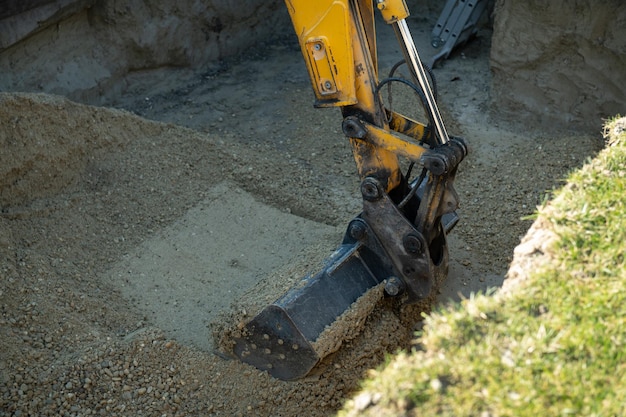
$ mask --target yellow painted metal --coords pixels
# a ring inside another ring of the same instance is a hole
[[[357,102],[355,106],[365,115],[372,119],[373,123],[381,127],[385,127],[386,121],[385,113],[380,99],[375,93],[378,82],[378,74],[377,61],[375,56],[376,46],[375,30],[374,26],[373,5],[371,1],[356,0],[352,1],[351,19],[351,31],[350,35],[352,40],[354,61],[353,68],[355,75]]]
[[[396,155],[404,157],[415,162],[417,162],[422,154],[427,150],[424,147],[417,143],[406,139],[396,134],[395,132],[379,128],[375,126],[367,126],[367,141],[379,148],[391,152]]]
[[[376,0],[376,4],[382,15],[385,22],[389,24],[394,23],[400,20],[405,19],[409,16],[409,11],[406,4],[404,0]]]
[[[356,89],[357,105],[342,108],[342,113],[346,116],[353,114],[358,114],[368,122],[382,129],[389,130],[385,111],[380,97],[377,92],[378,74],[377,61],[373,54],[376,50],[375,42],[374,13],[373,2],[369,0],[354,0],[351,4],[352,32]],[[397,155],[375,144],[363,139],[350,138],[354,157],[361,178],[370,177],[376,177],[388,193],[402,182],[402,175]]]
[[[349,138],[360,177],[374,176],[389,192],[402,182],[402,176],[397,155],[407,156],[414,161],[423,151],[419,144],[401,140],[389,130],[396,130],[415,138],[423,133],[420,126],[411,125],[412,132],[405,132],[407,124],[403,120],[391,118],[391,127],[377,89],[378,77],[374,20],[374,2],[380,10],[386,23],[393,23],[408,16],[405,0],[294,0],[285,0],[309,74],[315,96],[315,107],[340,107],[344,116],[356,115],[369,125],[376,128],[370,138]]]
[[[430,139],[427,134],[425,138],[426,129],[426,125],[422,124],[403,115],[392,111],[387,110],[389,123],[390,127],[392,131],[401,133],[413,139],[413,140],[429,142],[428,139]]]
[[[357,103],[354,79],[354,67],[350,26],[350,16],[348,0],[285,0],[296,33],[299,41],[312,84],[316,99],[315,107],[345,106]]]

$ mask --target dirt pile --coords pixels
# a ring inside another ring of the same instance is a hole
[[[5,123],[0,133],[0,204],[5,210],[10,207],[33,203],[36,200],[53,196],[68,186],[76,183],[84,173],[89,163],[113,149],[121,149],[140,133],[153,134],[160,129],[157,124],[129,122],[133,119],[127,112],[113,110],[104,112],[94,108],[82,106],[63,98],[41,94],[30,96],[1,94],[0,99],[0,118]]]

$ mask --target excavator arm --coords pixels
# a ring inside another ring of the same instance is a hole
[[[403,0],[285,0],[288,8],[312,84],[316,107],[340,107],[343,117],[342,130],[350,141],[361,182],[363,211],[350,222],[340,246],[317,273],[308,275],[297,285],[250,320],[233,343],[233,353],[240,359],[281,379],[292,380],[306,376],[321,359],[339,348],[345,336],[332,331],[333,324],[349,311],[353,304],[375,288],[384,288],[384,296],[397,298],[401,303],[413,303],[426,298],[447,275],[448,263],[447,234],[457,222],[458,198],[452,185],[458,165],[467,153],[467,145],[462,138],[449,137],[441,118],[429,80],[415,47],[405,20],[410,15]],[[408,80],[392,77],[379,80],[374,19],[375,7],[380,11],[385,22],[394,29],[411,76]],[[390,82],[401,82],[412,87],[420,98],[427,120],[422,124],[384,107],[380,89]],[[421,168],[421,173],[414,181],[399,167],[401,159]]]

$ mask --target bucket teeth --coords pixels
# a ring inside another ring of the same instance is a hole
[[[234,352],[241,360],[254,366],[258,369],[266,371],[275,377],[284,380],[294,380],[305,376],[318,362],[320,358],[311,345],[291,319],[284,309],[276,305],[269,305],[246,326],[246,333],[244,337],[236,340]]]

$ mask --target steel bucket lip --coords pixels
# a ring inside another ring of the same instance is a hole
[[[283,380],[294,380],[306,376],[327,353],[316,351],[315,343],[327,327],[331,325],[365,293],[385,280],[389,273],[381,271],[381,265],[385,264],[376,254],[360,242],[348,236],[343,243],[326,262],[322,270],[315,275],[308,276],[273,303],[266,307],[250,321],[245,326],[242,337],[235,339],[234,353],[240,360]]]
[[[235,339],[234,353],[240,360],[253,366],[262,371],[266,371],[276,378],[289,381],[304,377],[316,366],[320,358],[313,348],[284,309],[273,304],[268,306],[251,321],[246,326],[244,338]]]

